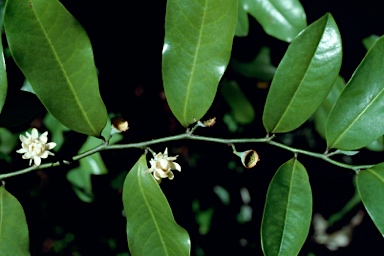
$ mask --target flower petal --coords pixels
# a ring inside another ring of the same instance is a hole
[[[47,131],[45,132],[42,134],[41,134],[39,138],[42,142],[47,143],[48,139],[47,134],[48,136],[48,132]]]
[[[51,143],[47,143],[45,146],[46,149],[49,150],[54,148],[57,144],[54,142],[49,142]]]
[[[27,143],[28,142],[28,138],[21,134],[20,135],[19,137],[22,143]]]
[[[167,174],[168,177],[171,181],[174,177],[174,175],[172,171],[169,171]]]
[[[49,153],[49,151],[44,151],[40,156],[40,158],[44,158],[44,159],[48,157]]]
[[[34,156],[36,157],[33,157],[34,162],[36,166],[39,166],[41,163],[41,158],[38,156]]]
[[[171,168],[172,170],[176,170],[180,172],[181,172],[181,167],[178,163],[174,162],[171,162]]]
[[[32,133],[32,138],[34,139],[38,139],[38,132],[36,128],[32,128],[31,135]],[[28,133],[27,134],[28,136]]]
[[[22,148],[16,151],[18,153],[25,153],[28,151],[26,149]]]

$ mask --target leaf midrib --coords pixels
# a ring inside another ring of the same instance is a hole
[[[308,70],[309,70],[314,59],[314,55],[315,57],[320,43],[324,35],[324,32],[326,27],[328,23],[328,21],[327,21],[323,29],[322,35],[318,41],[317,45],[309,63],[309,64],[306,69],[303,76],[302,77],[299,84],[296,89],[292,97],[290,97],[289,103],[288,103],[279,120],[272,130],[272,131],[277,128],[287,114],[288,110],[292,104],[292,103],[294,100],[295,96],[299,91],[299,89],[303,86],[305,79],[306,78],[308,74]]]
[[[283,234],[285,233],[284,230],[286,230],[287,222],[287,218],[289,210],[290,200],[292,189],[292,185],[295,168],[296,163],[296,159],[295,161],[294,159],[291,171],[290,184],[289,184],[287,205],[286,210],[284,215],[285,220],[284,221],[283,233],[281,237],[279,251],[278,255],[280,255],[281,251],[282,251],[283,247],[284,240],[286,236]]]
[[[379,97],[380,97],[384,90],[384,88],[380,90],[380,91],[373,99],[363,110],[364,111],[360,112],[356,117],[344,130],[337,138],[329,147],[329,148],[333,148],[340,140],[349,130],[360,118],[372,105],[377,99]]]
[[[195,75],[195,69],[198,56],[199,52],[200,52],[201,40],[204,26],[205,22],[207,5],[208,5],[208,0],[206,0],[204,5],[203,10],[202,20],[200,28],[199,33],[197,44],[195,48],[195,53],[193,56],[193,60],[191,74],[189,77],[187,84],[186,91],[186,97],[184,102],[183,115],[185,124],[188,124],[187,115],[187,109],[188,101],[192,85],[192,81]]]
[[[39,24],[42,31],[54,56],[54,57],[60,68],[66,81],[67,81],[68,87],[73,95],[76,103],[80,111],[86,122],[96,135],[98,132],[92,124],[89,119],[89,118],[83,108],[78,97],[77,96],[72,84],[71,79],[70,81],[69,76],[65,70],[58,55],[57,54],[56,50],[49,37],[42,23],[39,18],[38,14],[36,13],[35,8],[32,8],[34,14],[38,23]]]
[[[146,205],[154,223],[160,239],[161,241],[162,248],[164,249],[165,255],[169,255],[169,254],[166,247],[165,246],[165,241],[163,237],[157,221],[156,220],[155,215],[153,212],[151,207],[150,206],[149,201],[146,196],[143,185],[141,172],[142,172],[141,168],[139,166],[137,173],[140,187],[140,191],[144,200],[145,204]]]

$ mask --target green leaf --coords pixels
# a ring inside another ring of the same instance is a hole
[[[248,35],[249,29],[249,23],[248,14],[243,7],[243,2],[246,0],[239,0],[238,3],[238,20],[236,28],[235,35],[239,37],[244,37]]]
[[[4,21],[4,25],[10,50],[15,61],[31,84],[37,96],[47,109],[56,118],[66,126],[75,131],[94,136],[99,136],[107,121],[107,111],[99,93],[97,76],[93,56],[92,47],[86,32],[72,15],[56,0],[8,0],[6,4]]]
[[[127,231],[128,243],[130,251],[133,255],[159,256],[160,255],[176,255],[181,256],[190,254],[190,241],[188,233],[175,222],[171,209],[166,198],[152,175],[145,172],[148,169],[145,155],[143,155],[132,168],[128,174],[124,183],[123,194],[123,200],[124,208],[127,218]]]
[[[23,256],[30,255],[29,250],[29,235],[28,228],[24,211],[21,205],[17,199],[7,191],[4,186],[0,186],[0,251],[0,255],[5,256]]]
[[[262,246],[264,255],[282,256],[285,255],[289,256],[298,254],[307,237],[310,226],[312,214],[312,193],[307,173],[303,165],[295,159],[291,159],[280,167],[274,176],[268,188],[262,222],[261,232]]]
[[[273,77],[276,71],[276,67],[271,64],[270,53],[270,49],[267,47],[261,47],[260,51],[256,57],[252,61],[248,63],[244,63],[233,60],[231,62],[231,66],[234,71],[246,77],[251,78],[255,78],[260,79],[264,81],[270,81]]]
[[[8,83],[7,82],[7,76],[4,58],[3,46],[1,40],[1,31],[0,34],[0,114],[2,110],[5,103],[6,98],[7,94]]]
[[[336,148],[346,150],[353,150],[361,148],[368,145],[380,136],[384,134],[384,119],[379,117],[382,116],[384,97],[384,73],[381,68],[384,64],[384,37],[381,37],[370,49],[365,57],[355,71],[352,77],[338,99],[329,116],[326,128],[326,137],[328,148]]]
[[[243,8],[251,14],[261,25],[266,33],[281,40],[288,42],[292,41],[299,33],[302,30],[307,26],[305,13],[302,6],[298,0],[245,0],[243,3]]]
[[[241,124],[248,124],[254,121],[255,115],[254,108],[235,81],[230,81],[224,80],[220,86],[221,92],[225,100],[231,108],[231,114],[234,118],[237,123]]]
[[[162,72],[165,93],[170,107],[173,113],[179,121],[185,127],[194,122],[194,117],[198,120],[202,118],[212,104],[217,90],[218,84],[227,66],[230,57],[233,39],[237,23],[238,7],[238,1],[234,0],[208,0],[188,1],[168,0],[166,9],[165,32],[165,37],[163,49]]]
[[[384,208],[384,163],[381,163],[369,169],[365,170],[359,172],[357,178],[357,188],[363,203],[369,215],[380,232],[384,237],[384,220],[383,216]]]
[[[341,66],[342,54],[342,49],[341,40],[338,28],[331,14],[328,13],[318,20],[309,26],[291,43],[277,69],[268,94],[263,115],[263,122],[267,132],[288,132],[297,128],[305,122],[316,110],[326,97],[331,89],[333,84],[337,77]]]
[[[333,106],[337,100],[345,86],[345,82],[343,78],[340,76],[338,76],[327,97],[326,98],[316,111],[313,116],[314,118],[315,127],[316,131],[320,134],[321,137],[325,139],[326,135],[326,125],[329,114]]]
[[[371,49],[370,48],[380,37],[376,35],[371,35],[371,36],[364,38],[362,42],[363,42],[363,44],[366,49],[367,50]]]

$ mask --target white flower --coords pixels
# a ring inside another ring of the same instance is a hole
[[[26,134],[27,138],[23,135],[20,135],[20,139],[22,143],[22,148],[16,151],[18,153],[25,154],[21,157],[24,159],[30,159],[30,165],[32,165],[32,159],[37,167],[41,164],[41,158],[46,158],[50,155],[55,155],[49,150],[54,148],[57,144],[53,142],[47,143],[48,139],[47,135],[48,133],[47,131],[40,135],[40,137],[38,136],[38,132],[36,128],[33,128],[30,135],[27,131]]]
[[[151,167],[147,172],[153,173],[154,176],[157,181],[160,182],[162,178],[169,178],[171,181],[174,177],[174,173],[170,170],[176,170],[180,172],[181,171],[181,167],[178,163],[174,162],[177,158],[177,156],[172,157],[168,156],[168,152],[166,147],[164,153],[159,153],[153,156],[155,157],[150,160]]]

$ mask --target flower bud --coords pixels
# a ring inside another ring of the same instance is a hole
[[[233,153],[240,157],[242,163],[245,168],[253,168],[257,163],[260,159],[259,156],[256,151],[251,149],[251,150],[244,151],[242,152],[238,152],[234,151]]]
[[[119,133],[127,131],[129,129],[128,124],[128,122],[123,118],[119,116],[112,118],[111,123],[112,123],[112,127],[111,134],[112,135],[116,133]]]

